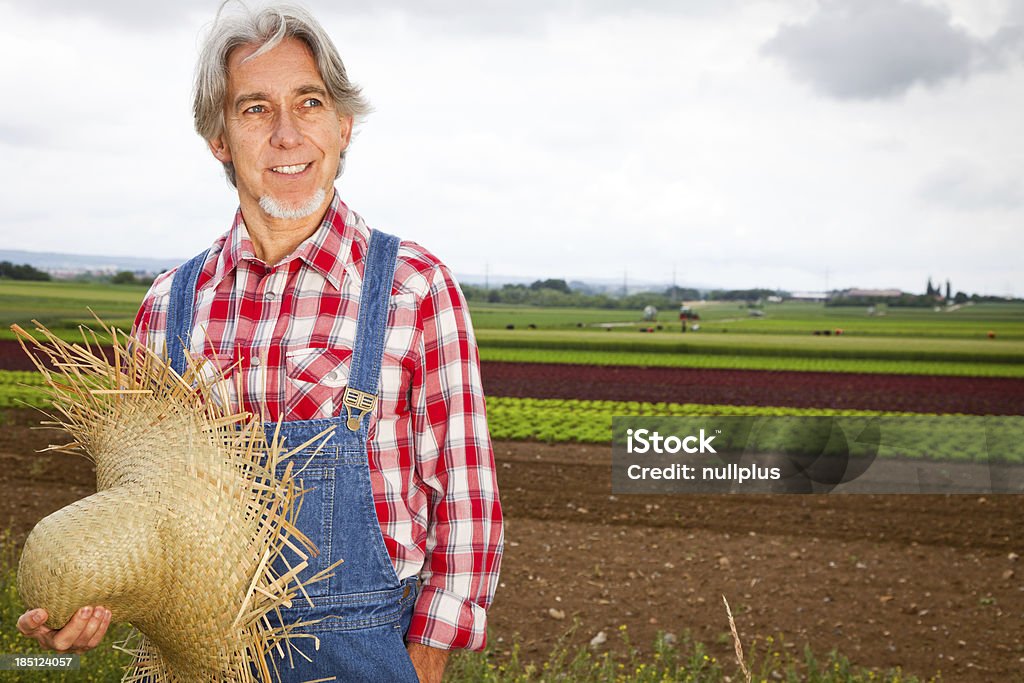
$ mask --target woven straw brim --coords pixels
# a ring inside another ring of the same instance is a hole
[[[293,526],[302,494],[289,462],[282,477],[275,474],[280,463],[309,442],[284,453],[276,434],[268,441],[258,417],[230,411],[230,402],[215,389],[222,377],[208,378],[193,364],[181,378],[162,358],[122,332],[105,328],[113,347],[110,361],[101,353],[98,335],[83,331],[83,344],[67,344],[37,323],[36,337],[17,326],[12,328],[44,377],[54,410],[50,424],[65,428],[74,441],[51,449],[82,453],[97,465],[97,493],[43,518],[27,539],[18,570],[18,587],[26,606],[46,608],[50,628],[60,628],[82,605],[104,605],[112,611],[112,622],[130,622],[141,634],[130,646],[136,658],[124,681],[268,681],[277,679],[277,666],[316,647],[296,648],[298,623],[281,626],[280,608],[307,597],[303,586],[327,578],[335,565],[304,581],[297,578],[314,546]],[[279,575],[276,566],[291,567]]]

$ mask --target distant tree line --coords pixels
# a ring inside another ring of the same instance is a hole
[[[0,279],[5,279],[29,281],[49,281],[53,279],[51,275],[28,264],[14,264],[9,261],[0,261]],[[140,276],[130,271],[120,271],[111,276],[91,274],[87,273],[79,276],[76,280],[101,282],[108,281],[114,284],[126,284],[151,285],[154,278],[150,276]]]
[[[707,297],[709,300],[728,301],[740,301],[755,302],[763,300],[770,296],[779,296],[784,298],[788,296],[788,292],[784,292],[776,290],[760,288],[753,289],[733,290],[710,290]]]
[[[136,274],[131,271],[119,271],[110,278],[110,282],[113,284],[126,284],[151,285],[154,279],[153,277],[141,276],[136,276]]]
[[[24,264],[16,265],[9,261],[0,261],[0,278],[17,280],[40,281],[48,281],[52,279],[49,273],[40,270],[28,264]]]
[[[630,294],[626,296],[615,296],[605,293],[588,293],[572,289],[563,279],[536,280],[529,285],[521,284],[506,284],[499,288],[487,288],[468,284],[461,286],[468,301],[474,302],[519,305],[532,305],[544,307],[580,307],[614,309],[641,309],[649,304],[661,308],[671,308],[679,305],[679,301],[669,297],[667,292],[646,292]]]
[[[829,307],[842,307],[846,306],[855,307],[873,306],[882,304],[892,307],[925,307],[930,308],[936,305],[935,297],[903,293],[897,297],[873,296],[852,296],[842,293],[835,293],[826,300],[825,305]]]
[[[867,306],[884,304],[890,307],[931,308],[941,303],[954,304],[963,304],[969,301],[977,303],[1006,301],[1006,297],[990,295],[969,294],[958,290],[952,298],[937,297],[933,295],[919,295],[904,293],[897,297],[851,296],[836,296],[826,300],[826,306],[838,307],[845,306]]]
[[[929,276],[924,294],[901,293],[898,297],[880,296],[851,296],[843,292],[833,292],[826,302],[826,306],[868,306],[882,304],[892,307],[909,307],[930,308],[940,304],[963,304],[969,301],[977,303],[1006,301],[1005,297],[974,294],[968,294],[962,291],[953,292],[950,279],[945,280],[944,293],[942,285],[934,285]]]
[[[692,288],[670,287],[662,291],[649,291],[620,295],[582,291],[571,287],[564,279],[535,280],[532,284],[506,284],[499,288],[489,288],[466,284],[462,288],[467,300],[474,302],[520,305],[532,305],[544,307],[583,307],[613,309],[642,309],[648,305],[664,310],[676,309],[682,301],[697,300],[708,298],[722,300],[757,301],[769,296],[782,293],[766,289],[732,290],[712,290],[705,298],[699,290]]]
[[[598,291],[581,283],[569,284],[565,279],[542,279],[528,284],[506,284],[497,288],[487,288],[477,285],[466,284],[462,286],[465,297],[471,302],[548,307],[623,309],[640,310],[649,305],[664,311],[677,309],[681,302],[698,300],[735,301],[748,306],[759,306],[770,297],[790,298],[790,292],[764,288],[701,291],[693,288],[671,287],[661,291],[646,291],[624,295]],[[849,296],[842,292],[833,292],[826,302],[825,306],[867,306],[885,304],[891,307],[932,307],[942,302],[953,303],[1004,301],[1003,297],[969,294],[959,291],[952,295],[950,281],[944,283],[947,295],[943,297],[942,288],[933,285],[929,279],[930,293],[920,294],[902,293],[898,297],[874,296]]]

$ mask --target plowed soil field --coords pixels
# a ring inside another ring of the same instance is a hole
[[[506,520],[507,542],[501,584],[491,615],[491,644],[501,651],[520,641],[525,658],[544,658],[555,639],[579,620],[572,641],[585,643],[603,630],[613,646],[620,626],[626,624],[633,644],[648,645],[657,631],[691,634],[725,662],[733,651],[721,597],[728,597],[747,648],[768,636],[781,637],[796,651],[806,643],[822,654],[835,647],[857,664],[878,667],[902,666],[906,672],[960,682],[1024,681],[1024,503],[1015,496],[613,496],[610,490],[610,447],[497,442],[495,450]],[[940,411],[1021,414],[1021,387],[999,381],[956,383],[968,398],[957,404],[932,396],[950,388],[948,378],[910,378],[926,382],[909,388],[884,375],[885,388],[875,390],[867,378],[802,379],[804,391],[786,389],[785,373],[678,371],[650,370],[639,379],[635,369],[529,366],[489,363],[483,369],[487,390],[496,395],[872,408]],[[0,522],[21,540],[38,518],[93,491],[94,479],[89,462],[72,456],[34,453],[49,443],[62,443],[63,434],[32,429],[40,417],[34,410],[0,411]],[[898,396],[904,390],[919,402]],[[629,385],[638,393],[623,395]]]

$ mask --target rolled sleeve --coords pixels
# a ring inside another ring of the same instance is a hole
[[[486,642],[486,611],[493,599],[503,550],[503,529],[492,448],[488,431],[477,349],[467,306],[458,286],[448,269],[441,265],[436,271],[421,308],[422,350],[421,375],[412,390],[420,419],[415,427],[417,471],[430,492],[430,515],[425,542],[425,562],[420,575],[424,584],[415,609],[407,640],[442,649],[482,649]]]
[[[450,649],[463,648],[473,650],[482,650],[486,644],[486,611],[483,607],[457,594],[431,585],[426,585],[418,598],[407,637],[408,642],[415,642],[441,649]]]

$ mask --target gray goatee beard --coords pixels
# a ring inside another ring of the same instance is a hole
[[[299,219],[311,216],[322,206],[326,196],[325,190],[320,188],[305,202],[297,206],[292,207],[286,206],[269,195],[259,197],[259,204],[262,210],[271,217],[281,219]]]

